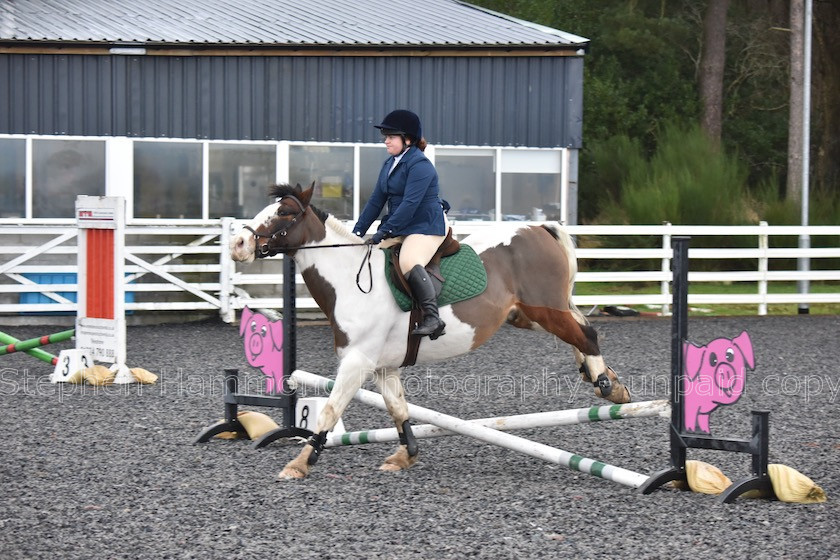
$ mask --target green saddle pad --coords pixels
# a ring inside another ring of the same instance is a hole
[[[443,306],[472,298],[480,294],[487,288],[487,275],[483,263],[471,246],[462,243],[458,252],[441,260],[441,275],[445,280],[440,294],[438,298],[438,306]],[[411,299],[395,285],[392,276],[392,262],[391,249],[382,249],[385,254],[385,274],[391,291],[400,308],[404,311],[409,311],[411,307]]]

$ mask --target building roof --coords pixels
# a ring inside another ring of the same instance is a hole
[[[588,39],[491,11],[456,0],[140,0],[120,2],[112,0],[5,0],[0,3],[0,43],[118,44],[150,46],[314,47],[353,48],[366,47],[435,47],[582,48],[588,44]]]

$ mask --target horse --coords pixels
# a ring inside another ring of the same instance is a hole
[[[269,195],[275,199],[230,240],[231,259],[245,263],[281,253],[294,259],[312,296],[329,321],[339,362],[334,386],[312,436],[298,456],[289,462],[279,474],[279,479],[298,479],[306,477],[324,449],[327,433],[334,427],[357,390],[372,377],[382,395],[401,440],[396,452],[386,458],[380,470],[397,471],[409,468],[418,458],[418,445],[412,433],[400,374],[408,343],[409,313],[401,310],[386,283],[384,251],[374,250],[333,216],[310,204],[315,183],[305,190],[285,184],[270,186]],[[472,351],[487,341],[506,322],[521,328],[546,330],[572,346],[576,362],[584,380],[594,383],[596,396],[618,403],[630,402],[630,392],[601,356],[597,334],[571,300],[577,266],[572,238],[556,223],[498,228],[468,236],[461,242],[470,245],[481,258],[487,274],[487,288],[476,297],[441,307],[440,314],[446,325],[446,334],[434,340],[424,337],[417,352],[416,364],[448,359]],[[360,288],[357,272],[367,257],[372,266],[370,288],[366,293]]]

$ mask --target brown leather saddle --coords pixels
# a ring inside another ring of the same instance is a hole
[[[391,245],[392,276],[393,284],[412,299],[412,307],[410,312],[407,345],[406,355],[400,367],[415,365],[420,343],[423,337],[410,334],[422,319],[422,312],[417,301],[413,295],[408,280],[400,273],[399,256],[402,243]],[[429,274],[435,288],[436,296],[439,296],[445,280],[440,271],[440,263],[442,258],[455,254],[460,250],[460,243],[453,237],[451,227],[444,240],[428,264],[425,268]]]

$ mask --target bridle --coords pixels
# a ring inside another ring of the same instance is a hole
[[[268,234],[261,234],[248,225],[243,227],[253,234],[260,258],[274,256],[278,253],[288,251],[289,247],[283,251],[271,250],[269,247],[269,241],[275,240],[278,236],[282,237],[286,236],[288,231],[305,213],[306,209],[300,200],[296,197],[292,195],[284,195],[276,201],[281,204],[285,199],[291,199],[298,205],[299,211],[290,221],[284,223],[279,227]],[[267,239],[265,243],[261,244],[258,242],[262,238]]]
[[[307,209],[299,199],[293,195],[285,195],[277,199],[277,203],[281,203],[286,199],[291,199],[298,205],[299,211],[292,219],[268,234],[261,234],[247,224],[243,228],[253,233],[258,258],[271,257],[281,253],[285,253],[304,249],[346,247],[360,247],[359,243],[349,243],[287,247],[280,249],[273,249],[269,248],[269,242],[279,237],[285,237],[289,229],[296,224],[301,217],[305,214]],[[369,293],[372,288],[372,271],[370,261],[373,245],[367,245],[367,250],[356,276],[357,287],[364,293]],[[366,290],[361,287],[360,280],[363,268],[367,262],[370,281],[370,287]],[[260,245],[260,238],[268,240]]]

